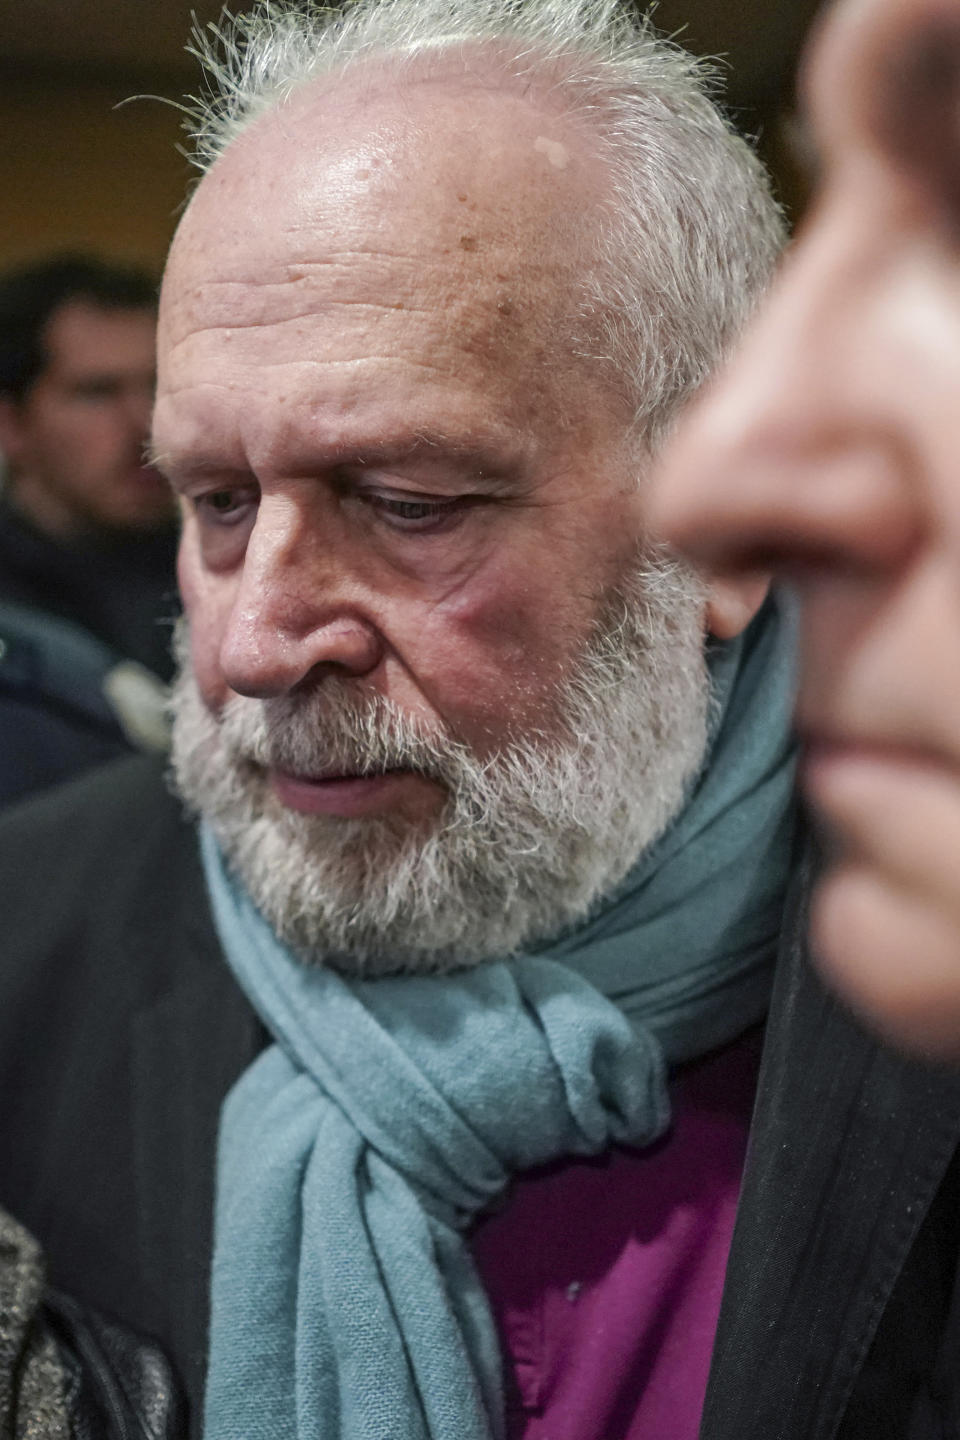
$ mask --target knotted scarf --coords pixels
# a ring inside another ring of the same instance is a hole
[[[714,648],[709,661],[717,708],[708,761],[681,816],[594,918],[541,951],[445,976],[354,979],[296,962],[227,874],[212,834],[203,832],[203,856],[217,926],[229,963],[275,1040],[242,1075],[225,1102],[220,1133],[205,1440],[500,1440],[505,1430],[501,1361],[493,1319],[463,1234],[472,1219],[502,1192],[514,1173],[558,1157],[597,1153],[614,1143],[643,1147],[670,1123],[665,1067],[733,1039],[765,1012],[791,840],[792,751],[789,732],[793,646],[781,605],[770,601],[744,637]]]

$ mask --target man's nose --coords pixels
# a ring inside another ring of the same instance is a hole
[[[260,513],[248,543],[241,580],[221,644],[220,665],[224,681],[237,693],[262,699],[285,694],[306,681],[319,681],[327,672],[358,678],[372,673],[383,660],[385,644],[345,556],[332,541],[289,515],[278,522]]]

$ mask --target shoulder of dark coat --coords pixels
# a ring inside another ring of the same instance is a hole
[[[95,987],[104,981],[153,990],[174,982],[179,968],[197,964],[195,950],[217,953],[199,857],[196,829],[169,788],[162,759],[138,755],[113,762],[8,809],[0,817],[0,911],[3,915],[5,965],[0,968],[0,993],[33,965],[69,968],[74,982],[86,971]]]

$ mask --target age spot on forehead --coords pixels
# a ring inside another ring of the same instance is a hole
[[[559,142],[550,140],[547,136],[539,135],[534,142],[534,150],[545,155],[551,166],[557,169],[565,169],[569,162],[569,153],[566,146]]]

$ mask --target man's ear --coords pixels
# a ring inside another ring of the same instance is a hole
[[[745,576],[714,576],[709,579],[705,614],[707,630],[716,638],[722,640],[732,639],[743,631],[757,613],[765,598],[769,588],[771,576],[767,573],[753,574]]]

